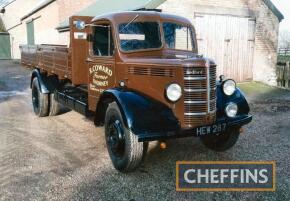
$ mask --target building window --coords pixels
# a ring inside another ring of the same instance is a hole
[[[33,45],[35,44],[34,35],[34,22],[32,19],[32,21],[27,23],[27,44],[29,45]]]

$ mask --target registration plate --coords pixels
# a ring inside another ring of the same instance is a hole
[[[195,129],[195,135],[197,136],[201,136],[211,134],[219,134],[226,131],[227,124],[225,123],[217,123],[219,124],[214,124],[209,126],[205,126],[199,127]]]

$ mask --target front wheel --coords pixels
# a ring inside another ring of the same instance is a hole
[[[122,172],[130,172],[134,170],[139,167],[147,151],[147,144],[142,142],[138,142],[138,137],[131,131],[125,127],[123,119],[119,108],[116,102],[112,102],[108,107],[106,112],[105,121],[105,134],[107,147],[111,160],[113,164],[116,169]]]
[[[215,151],[219,151],[220,152],[225,151],[233,147],[236,143],[239,137],[240,132],[240,128],[232,128],[230,129],[224,133],[217,135],[209,135],[201,137],[201,140],[204,145],[208,148]]]

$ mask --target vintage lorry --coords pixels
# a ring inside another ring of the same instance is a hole
[[[40,117],[57,115],[60,103],[88,117],[93,118],[96,126],[105,126],[105,137],[109,154],[115,168],[122,172],[132,171],[139,166],[147,150],[148,142],[158,140],[162,142],[168,139],[194,136],[199,137],[205,146],[216,151],[223,151],[233,147],[242,131],[242,126],[251,122],[252,118],[248,104],[243,94],[236,86],[235,82],[222,76],[217,80],[216,70],[217,66],[213,61],[198,54],[198,50],[195,29],[189,20],[181,17],[154,11],[127,11],[94,17],[74,16],[70,17],[70,46],[52,45],[21,45],[21,63],[33,70],[31,78],[32,101],[35,114]]]

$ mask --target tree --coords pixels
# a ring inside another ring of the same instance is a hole
[[[279,48],[290,48],[290,31],[286,30],[284,30],[280,32],[279,37]]]
[[[0,18],[0,32],[6,32],[6,30],[4,26],[4,24],[1,17]]]

